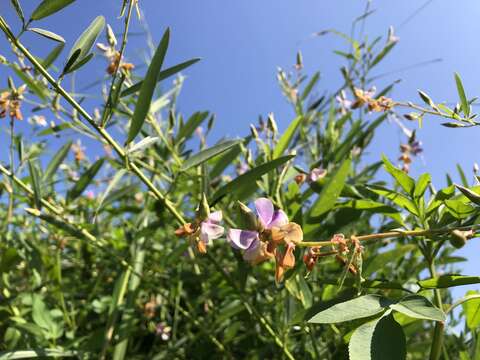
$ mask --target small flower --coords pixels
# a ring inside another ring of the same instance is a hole
[[[126,72],[131,71],[134,67],[134,65],[130,63],[124,63],[121,57],[120,52],[115,49],[115,43],[111,43],[110,45],[106,45],[101,43],[97,43],[96,46],[110,62],[106,70],[109,75],[113,75],[119,67]]]
[[[342,114],[346,114],[348,110],[350,110],[352,106],[353,102],[347,98],[346,94],[344,90],[342,90],[339,95],[335,98],[338,103],[339,103],[340,107],[340,111]]]
[[[313,168],[308,175],[307,180],[309,182],[316,182],[326,176],[327,172],[325,169],[319,168]]]
[[[289,221],[287,216],[281,209],[275,210],[272,202],[266,198],[259,198],[254,202],[256,211],[256,216],[254,216],[252,229],[229,229],[227,239],[233,248],[244,251],[243,258],[253,265],[255,265],[272,258],[276,259],[276,281],[280,282],[286,269],[292,268],[295,262],[295,258],[293,254],[296,244],[303,240],[303,231],[299,225]],[[280,247],[285,247],[285,252],[281,251]]]
[[[394,30],[393,26],[390,26],[388,32],[388,34],[387,43],[390,44],[398,42],[400,39],[399,37],[394,34]]]
[[[206,253],[208,244],[213,240],[220,238],[224,233],[224,227],[220,225],[222,218],[222,211],[216,211],[211,213],[202,221],[196,221],[193,223],[187,223],[175,231],[176,236],[188,236],[192,242],[196,244],[197,248],[200,253]]]
[[[158,323],[156,326],[155,331],[156,335],[162,339],[163,341],[167,341],[170,339],[171,327],[166,325],[165,323]]]
[[[29,121],[29,123],[43,127],[47,127],[48,125],[45,116],[38,115],[34,115],[28,119]]]
[[[79,162],[85,159],[86,155],[85,154],[85,147],[83,146],[82,145],[80,140],[79,139],[76,143],[72,144],[71,149],[73,151],[74,155],[76,161]]]

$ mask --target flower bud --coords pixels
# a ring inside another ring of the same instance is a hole
[[[196,211],[196,215],[197,219],[202,220],[207,219],[210,214],[210,208],[205,194],[203,193],[202,192],[202,197],[200,202],[198,206]]]
[[[117,43],[117,39],[116,38],[113,30],[109,24],[107,24],[107,39],[110,46],[115,47]]]
[[[274,118],[274,117],[273,113],[270,113],[267,120],[267,125],[268,127],[274,134],[278,133],[278,127]]]
[[[247,206],[241,202],[239,201],[237,202],[238,206],[240,218],[241,225],[241,229],[242,228],[249,230],[257,230],[258,225],[257,218],[253,211]]]

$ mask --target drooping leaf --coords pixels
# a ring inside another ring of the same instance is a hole
[[[39,20],[50,15],[57,12],[74,2],[76,0],[43,0],[37,7],[32,14],[31,17],[32,20]]]
[[[137,102],[131,122],[126,142],[127,144],[131,142],[140,131],[144,123],[148,113],[156,85],[158,75],[164,60],[168,47],[170,34],[170,30],[168,28],[164,34],[148,68],[147,72],[141,86]]]
[[[462,81],[458,73],[455,73],[454,75],[458,93],[462,110],[466,118],[467,117],[468,118],[470,114],[470,106],[468,102],[462,82]]]
[[[67,71],[74,71],[71,69],[77,69],[78,64],[85,60],[89,55],[91,49],[94,44],[100,33],[103,29],[105,25],[105,18],[101,16],[96,17],[87,28],[80,36],[73,45],[67,58],[67,64],[69,64]],[[78,49],[80,51],[77,56]],[[73,61],[70,60],[75,57]]]
[[[56,41],[61,43],[65,43],[65,39],[61,36],[50,31],[44,29],[38,28],[28,28],[28,30],[36,33],[42,36],[51,40]]]
[[[420,287],[429,289],[442,288],[446,288],[465,285],[474,284],[480,283],[480,276],[451,275],[442,275],[440,276],[431,278],[423,280],[417,282]]]
[[[17,0],[10,0],[11,3],[20,19],[23,25],[24,23],[25,25],[25,20],[24,13],[19,1]]]
[[[349,360],[402,360],[406,359],[406,339],[402,328],[390,314],[379,318],[366,323],[357,328],[350,339],[349,346]]]
[[[348,175],[350,171],[351,163],[351,159],[345,159],[337,170],[328,180],[315,202],[311,207],[310,216],[315,217],[321,216],[333,208],[345,184]]]
[[[193,155],[185,161],[182,165],[181,170],[184,171],[189,169],[192,167],[197,166],[207,161],[215,156],[220,154],[224,152],[241,143],[243,140],[232,140],[228,141],[225,141],[211,147],[203,150]]]
[[[338,323],[373,316],[382,313],[387,310],[388,306],[392,303],[388,299],[377,295],[364,295],[347,301],[336,304],[318,313],[307,321],[310,323],[317,323],[321,324]]]
[[[157,79],[157,83],[187,68],[192,65],[201,60],[200,58],[195,58],[184,62],[168,68],[159,72]],[[122,91],[120,97],[124,97],[139,91],[144,81],[140,81],[126,89]]]
[[[273,158],[277,158],[283,154],[286,149],[287,149],[303,119],[304,119],[303,116],[298,116],[292,121],[286,130],[281,137],[276,145],[272,156]]]
[[[408,295],[396,303],[391,305],[390,308],[396,311],[398,311],[408,316],[419,319],[423,319],[437,321],[445,321],[445,314],[441,310],[437,308],[426,298],[422,296],[418,295]]]
[[[227,194],[231,194],[241,192],[245,190],[245,188],[253,187],[256,180],[257,180],[267,173],[277,168],[293,158],[295,156],[291,155],[292,156],[286,156],[272,160],[256,167],[250,170],[239,176],[216,191],[212,197],[212,201],[211,205],[215,204],[220,198]]]
[[[43,176],[43,181],[46,183],[50,182],[50,181],[60,166],[67,156],[70,150],[73,141],[69,141],[61,147],[56,153],[51,160],[46,169]]]
[[[93,164],[83,173],[79,179],[74,185],[67,193],[67,201],[71,201],[75,199],[82,194],[82,193],[93,180],[96,175],[104,163],[104,158],[98,160]]]

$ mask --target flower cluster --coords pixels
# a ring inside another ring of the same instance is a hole
[[[293,268],[295,264],[294,250],[296,245],[303,240],[303,232],[300,225],[289,221],[287,216],[283,210],[275,210],[272,202],[266,198],[260,198],[255,201],[256,214],[243,204],[239,203],[244,219],[246,219],[244,229],[229,229],[227,233],[227,240],[234,249],[243,251],[243,258],[252,265],[256,265],[273,258],[276,262],[276,272],[275,277],[277,282],[281,281],[286,270]],[[180,236],[188,236],[200,253],[206,253],[208,244],[213,240],[221,237],[224,233],[224,229],[220,224],[222,220],[222,211],[217,211],[210,213],[208,205],[204,200],[197,210],[197,217],[193,223],[187,223],[176,230],[175,235]]]
[[[359,108],[365,105],[367,105],[369,111],[378,112],[385,112],[391,110],[395,106],[395,102],[391,99],[387,97],[383,96],[376,98],[373,97],[377,89],[373,88],[366,91],[361,89],[355,88],[354,90],[354,94],[356,98],[355,102],[351,106],[352,110],[353,109]]]
[[[408,143],[400,145],[400,149],[401,155],[398,160],[403,163],[402,168],[404,172],[408,173],[410,169],[410,165],[412,161],[412,156],[416,156],[422,152],[423,150],[421,146],[422,145],[420,141],[416,140],[416,135],[414,131],[408,139]]]
[[[0,93],[0,118],[4,118],[8,115],[12,119],[23,120],[23,116],[21,110],[21,102],[23,99],[23,94],[26,89],[26,85],[24,84],[17,89],[13,89],[6,91]]]

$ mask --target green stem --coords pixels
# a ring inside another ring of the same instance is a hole
[[[433,338],[431,346],[430,356],[430,360],[438,360],[442,354],[442,350],[444,333],[444,328],[445,324],[444,322],[436,321],[433,333]],[[441,295],[440,289],[434,289],[435,300],[437,307],[443,311],[443,303]],[[433,257],[432,259],[427,259],[429,264],[429,272],[432,277],[436,277],[436,271]]]

